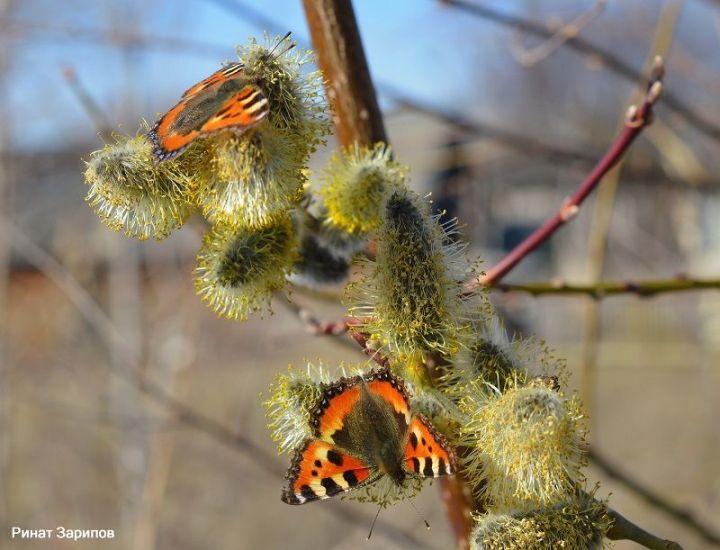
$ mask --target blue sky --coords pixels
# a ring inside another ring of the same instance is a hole
[[[133,133],[140,118],[154,119],[157,113],[170,107],[187,87],[216,70],[222,61],[234,58],[234,46],[262,33],[264,29],[240,18],[220,5],[247,5],[277,23],[277,32],[292,30],[298,41],[308,40],[301,0],[128,0],[109,2],[97,0],[24,0],[10,18],[12,31],[5,39],[10,45],[11,58],[5,114],[11,121],[13,147],[24,149],[44,149],[62,147],[69,142],[87,142],[94,132],[87,117],[61,76],[61,67],[72,67],[85,87],[106,112],[112,122]],[[355,6],[373,76],[425,101],[461,109],[468,106],[491,117],[497,113],[497,100],[520,101],[525,96],[505,79],[498,85],[498,75],[516,65],[507,48],[513,33],[430,0],[358,0]],[[568,19],[591,6],[590,0],[557,0],[533,3],[517,0],[477,1],[505,11],[540,17],[552,14]],[[712,31],[712,18],[703,17],[708,10],[695,0],[680,21],[698,35]],[[637,1],[638,12],[647,14],[647,25],[640,21],[639,40],[651,35],[659,4],[656,0]],[[697,55],[717,53],[719,41],[704,40],[694,45],[690,35],[688,45]],[[117,45],[124,33],[148,38],[144,45],[126,48]],[[641,64],[645,54],[642,48],[628,47],[627,56]],[[617,4],[611,1],[604,19],[617,15]],[[170,40],[180,40],[184,44],[167,46]],[[589,32],[604,28],[601,20]]]

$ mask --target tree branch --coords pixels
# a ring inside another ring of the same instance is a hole
[[[482,276],[465,285],[468,291],[472,291],[483,285],[492,285],[498,282],[524,258],[546,241],[562,226],[576,216],[582,203],[598,185],[604,176],[622,157],[635,139],[652,120],[652,109],[662,92],[663,67],[661,58],[657,58],[647,93],[640,108],[632,106],[628,111],[624,128],[606,153],[572,196],[566,199],[555,214]]]
[[[358,144],[368,146],[378,142],[388,142],[380,110],[371,78],[351,2],[347,0],[304,0],[305,11],[319,65],[326,78],[327,95],[334,112],[334,120],[338,141],[342,147]]]
[[[303,0],[314,47],[320,66],[327,79],[327,92],[335,113],[334,121],[340,146],[348,146],[357,143],[361,145],[371,145],[377,142],[388,142],[376,96],[365,57],[350,0]],[[468,547],[470,534],[470,511],[462,494],[461,480],[440,479],[440,485],[448,516],[455,532],[457,548],[464,549]],[[368,346],[368,336],[350,326],[350,334],[370,357],[381,366],[388,366],[388,358]],[[457,518],[466,518],[461,523]]]
[[[708,543],[720,547],[720,534],[714,532],[702,524],[688,511],[667,502],[661,497],[622,472],[596,451],[592,447],[589,451],[589,457],[593,464],[602,470],[604,474],[620,483],[633,493],[641,498],[647,503],[662,511],[684,526],[700,536]]]
[[[547,39],[551,39],[554,33],[542,24],[531,20],[500,12],[488,6],[469,2],[465,0],[442,0],[442,3],[505,26],[515,28],[527,33]],[[600,61],[611,71],[629,82],[639,83],[644,80],[642,72],[636,69],[625,60],[579,36],[575,36],[567,39],[564,44],[570,49],[587,56],[592,56]],[[716,141],[720,141],[720,126],[708,120],[706,116],[699,113],[670,92],[665,92],[664,104],[668,109],[684,118],[689,124],[700,132]]]
[[[631,540],[651,550],[683,550],[681,546],[676,542],[663,539],[649,533],[625,518],[615,510],[608,508],[607,512],[612,521],[612,523],[605,536],[611,540]]]
[[[679,277],[674,279],[643,280],[637,281],[606,281],[595,284],[573,284],[560,281],[520,283],[516,284],[498,283],[491,287],[502,292],[516,292],[525,293],[535,296],[570,296],[585,295],[598,300],[612,296],[625,295],[634,295],[644,298],[652,297],[663,294],[709,289],[720,289],[720,278],[700,279],[694,279]]]

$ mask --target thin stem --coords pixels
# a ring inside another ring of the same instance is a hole
[[[652,297],[663,294],[712,289],[720,290],[720,278],[696,279],[679,277],[674,279],[642,280],[636,281],[604,281],[594,284],[576,284],[559,281],[521,283],[517,284],[499,283],[491,287],[502,292],[526,293],[535,296],[563,296],[568,297],[584,295],[598,300],[613,296],[632,295],[644,298]]]
[[[628,112],[624,128],[606,153],[574,193],[566,199],[554,215],[490,269],[485,275],[468,283],[466,290],[472,291],[483,285],[491,285],[498,282],[524,258],[546,241],[562,226],[577,215],[580,206],[599,184],[607,172],[615,166],[635,139],[652,120],[652,107],[659,98],[662,91],[662,80],[663,68],[661,58],[656,58],[655,70],[643,102],[640,108],[631,107]]]
[[[352,318],[346,318],[329,321],[325,321],[318,319],[312,311],[305,307],[291,300],[290,297],[281,292],[276,292],[276,296],[281,304],[295,315],[305,327],[308,332],[314,335],[328,335],[335,336],[347,332],[350,323],[356,320]]]
[[[651,550],[684,550],[677,542],[661,539],[649,533],[625,518],[620,514],[614,510],[608,508],[608,516],[612,519],[612,523],[606,535],[611,540],[630,540]]]

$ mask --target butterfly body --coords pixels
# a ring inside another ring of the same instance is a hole
[[[243,132],[261,122],[269,112],[268,100],[258,83],[247,77],[242,63],[231,63],[190,88],[182,96],[179,102],[159,119],[148,134],[153,144],[153,153],[156,159],[160,161],[172,158],[182,153],[195,139],[224,131]]]
[[[289,504],[297,504],[327,498],[374,482],[387,475],[397,485],[402,487],[408,476],[421,477],[434,477],[455,473],[455,455],[445,438],[439,434],[424,416],[410,413],[407,393],[401,380],[392,375],[386,368],[371,373],[365,378],[358,376],[326,386],[313,413],[312,424],[315,436],[307,440],[298,448],[287,476],[289,484],[282,494],[282,500]]]

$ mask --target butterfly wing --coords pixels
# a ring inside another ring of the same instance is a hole
[[[221,83],[224,81],[241,73],[243,67],[243,63],[230,63],[203,80],[186,90],[181,97],[183,99],[198,95],[199,93],[215,84]]]
[[[229,97],[222,105],[215,114],[208,119],[200,128],[201,134],[208,134],[232,128],[246,129],[260,122],[269,112],[268,100],[260,89],[255,85],[247,84],[237,93]]]
[[[258,123],[267,115],[269,108],[267,99],[258,87],[242,79],[242,64],[236,63],[223,68],[186,91],[179,102],[159,119],[149,133],[149,137],[153,144],[153,153],[156,159],[160,161],[175,157],[181,153],[198,137],[229,129],[244,130]]]
[[[356,376],[351,378],[342,378],[336,382],[325,387],[313,414],[313,425],[316,437],[333,444],[351,448],[352,441],[347,429],[346,421],[348,416],[353,413],[361,398],[362,394],[359,384],[366,383],[370,393],[380,397],[389,405],[400,428],[400,433],[405,433],[410,420],[407,392],[402,381],[390,373],[389,369],[382,369],[371,372],[367,377]]]
[[[405,450],[405,464],[408,471],[415,475],[425,477],[438,477],[455,473],[457,469],[456,458],[454,451],[445,437],[437,431],[433,425],[421,414],[416,414],[410,423]]]
[[[297,451],[286,476],[288,483],[281,496],[284,503],[296,505],[321,499],[325,499],[361,486],[374,480],[373,469],[364,464],[361,460],[351,456],[327,442],[315,439],[308,439]]]

